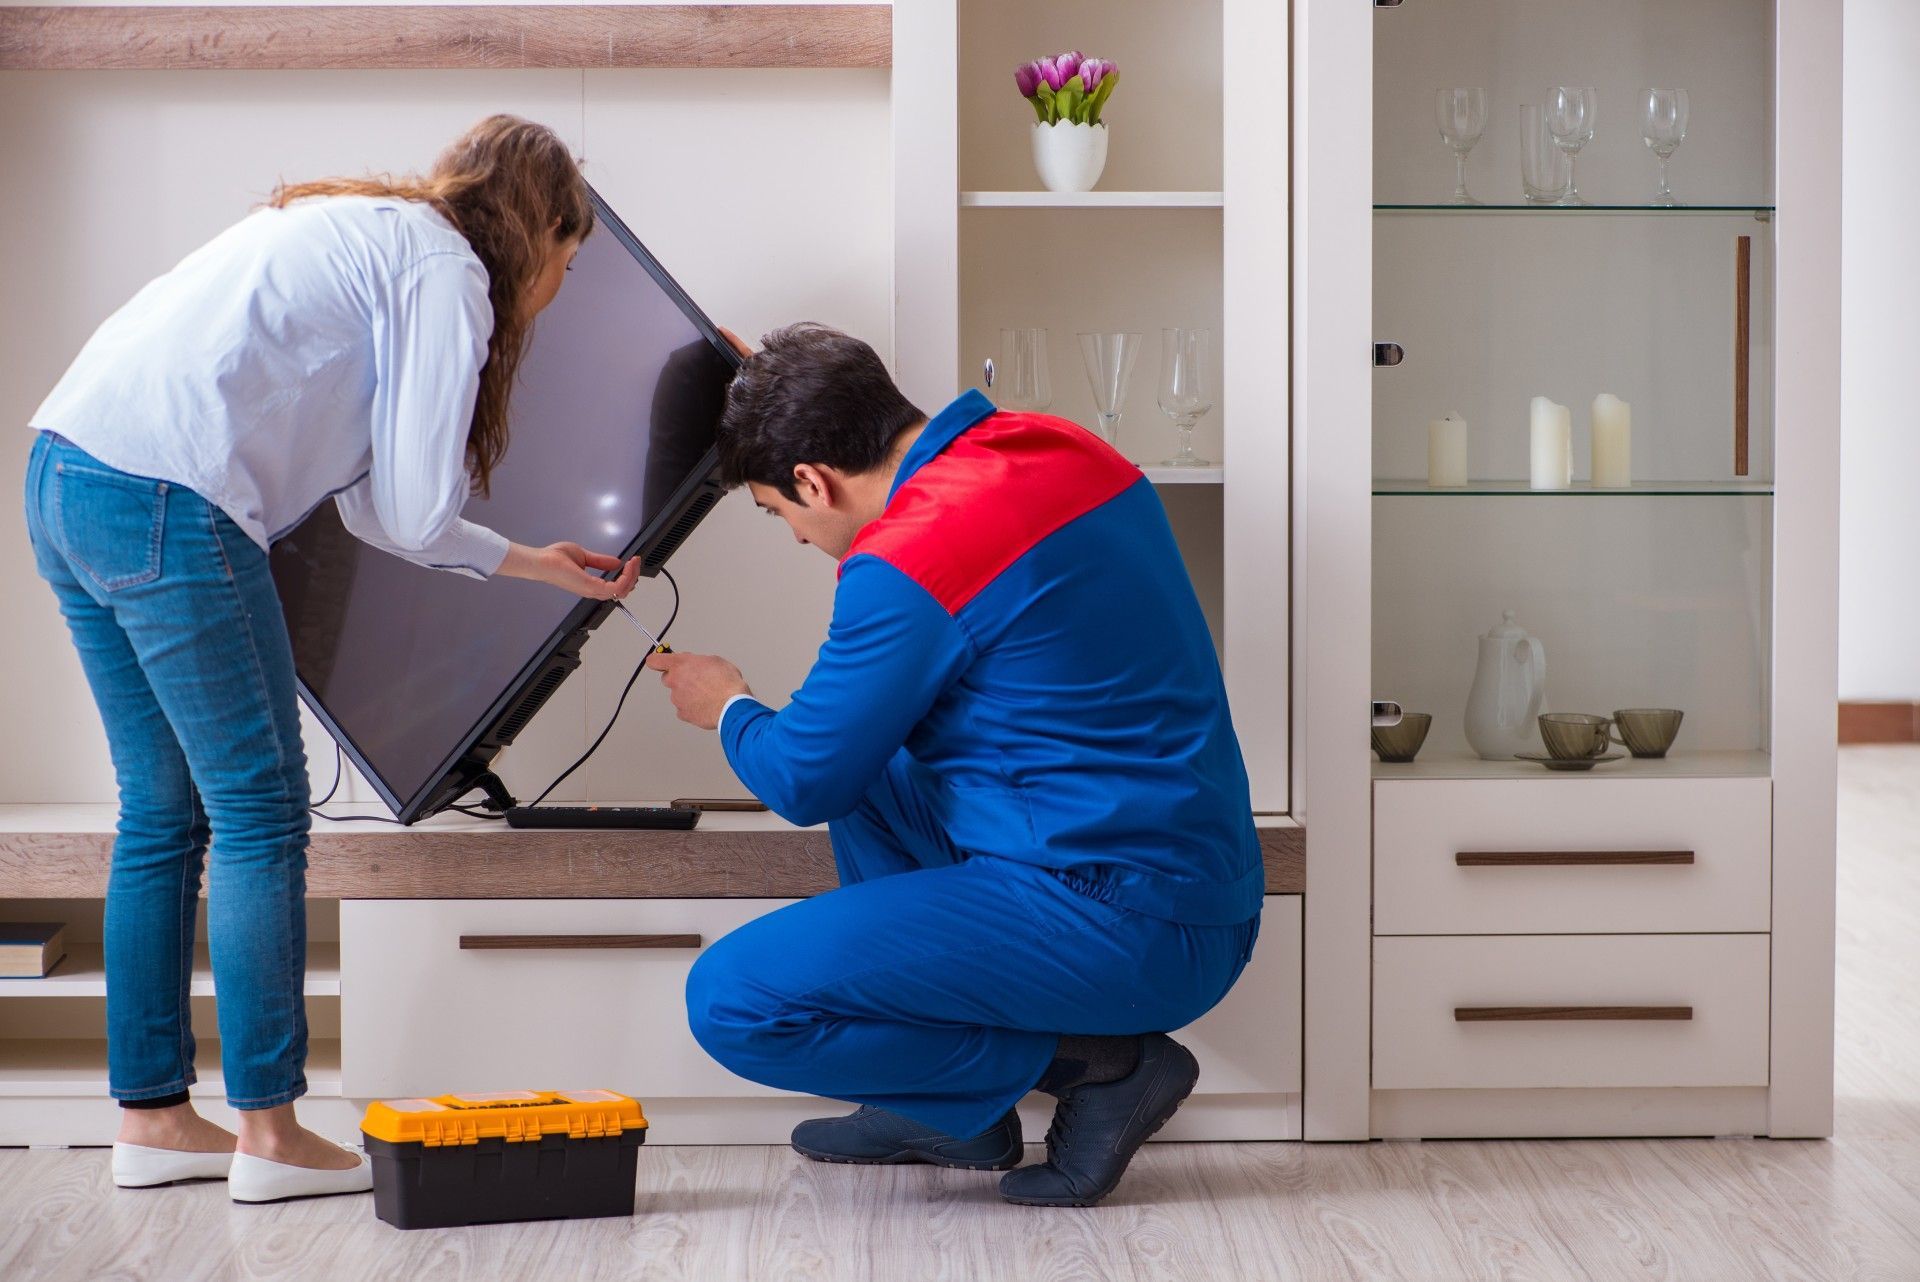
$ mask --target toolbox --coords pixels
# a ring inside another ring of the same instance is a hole
[[[406,1229],[549,1219],[631,1216],[634,1203],[638,1152],[649,1126],[637,1100],[604,1089],[561,1092],[518,1091],[378,1101],[369,1106],[362,1123],[364,1145],[372,1160],[376,1215],[385,1222]]]

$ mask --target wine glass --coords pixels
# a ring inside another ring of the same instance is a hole
[[[1159,406],[1173,421],[1180,434],[1179,448],[1174,456],[1164,461],[1163,466],[1185,468],[1214,466],[1211,462],[1195,455],[1192,446],[1192,432],[1197,419],[1210,411],[1213,405],[1209,367],[1210,330],[1195,328],[1165,328],[1163,332],[1163,357],[1158,399]]]
[[[1127,387],[1142,336],[1135,332],[1083,333],[1078,334],[1088,379],[1100,425],[1097,433],[1110,445],[1116,444],[1117,425],[1123,413]]]
[[[1690,111],[1690,99],[1687,89],[1647,89],[1643,118],[1643,140],[1659,161],[1659,189],[1653,202],[1656,206],[1675,207],[1680,205],[1669,186],[1667,168],[1669,160],[1686,136]]]
[[[1004,328],[1000,330],[1002,358],[996,368],[996,380],[1001,389],[995,401],[999,409],[1035,412],[1047,409],[1052,402],[1046,328]]]
[[[1436,90],[1436,122],[1443,141],[1452,149],[1456,162],[1456,187],[1449,203],[1455,205],[1479,205],[1483,203],[1468,194],[1466,175],[1467,156],[1483,135],[1487,119],[1486,92],[1484,88],[1449,88]]]
[[[1594,137],[1597,120],[1597,96],[1594,88],[1558,86],[1549,91],[1546,112],[1547,123],[1555,143],[1569,158],[1569,183],[1567,196],[1558,203],[1570,206],[1583,206],[1589,203],[1578,193],[1576,167],[1578,152]]]

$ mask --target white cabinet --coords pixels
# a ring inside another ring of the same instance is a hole
[[[1819,0],[1722,0],[1677,8],[1660,0],[1541,0],[1522,15],[1502,0],[1405,0],[1396,6],[1295,5],[1294,445],[1304,555],[1296,589],[1306,772],[1301,817],[1309,830],[1306,1047],[1308,1138],[1419,1134],[1714,1133],[1758,1098],[1769,1135],[1825,1135],[1831,1128],[1838,389],[1839,13]],[[1545,713],[1679,707],[1686,720],[1665,759],[1615,759],[1581,775],[1476,757],[1463,732],[1477,640],[1509,611],[1546,647]],[[1520,191],[1521,113],[1560,87],[1595,89],[1600,110],[1576,163],[1582,202],[1530,203]],[[1655,204],[1656,164],[1641,136],[1651,87],[1687,88],[1693,120],[1670,171],[1683,208]],[[1631,483],[1602,489],[1590,483],[1591,403],[1603,392],[1632,403]],[[1454,158],[1436,127],[1436,93],[1452,86],[1485,92],[1486,125],[1466,164],[1474,204],[1454,204]],[[1434,719],[1412,765],[1370,761],[1359,718],[1376,697]],[[1571,408],[1571,483],[1533,488],[1529,401],[1541,395]],[[1689,1020],[1455,1019],[1455,1006],[1665,1006],[1690,1006]],[[1466,485],[1428,484],[1427,424],[1455,410],[1469,421]]]
[[[781,1143],[794,1120],[838,1107],[739,1079],[711,1060],[692,1038],[685,1013],[684,980],[702,946],[790,900],[350,900],[340,908],[340,1094],[357,1099],[504,1089],[609,1088],[633,1094],[659,1116],[661,1137],[685,1141]],[[1224,1002],[1178,1035],[1201,1062],[1196,1096],[1167,1132],[1167,1139],[1295,1139],[1300,1086],[1301,896],[1268,896],[1255,955]],[[1032,1119],[1044,1130],[1044,1107]]]
[[[1771,784],[1766,778],[1677,780],[1640,779],[1448,781],[1378,781],[1375,785],[1374,828],[1375,933],[1381,935],[1649,932],[1766,932],[1770,925]]]
[[[1768,962],[1766,935],[1528,936],[1382,938],[1375,941],[1373,1082],[1377,1090],[1457,1088],[1724,1087],[1767,1084]]]
[[[733,1097],[783,1094],[736,1077],[717,1066],[693,1039],[686,1016],[684,981],[701,947],[785,901],[782,900],[349,900],[341,906],[341,1075],[343,1092],[350,1097],[391,1097],[505,1089],[607,1088],[647,1100],[662,1096]]]

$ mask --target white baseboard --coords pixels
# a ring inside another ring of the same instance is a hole
[[[1768,1090],[1764,1087],[1733,1088],[1426,1090],[1385,1090],[1372,1092],[1372,1135],[1384,1139],[1470,1138],[1693,1136],[1765,1135],[1768,1127]]]
[[[662,1098],[641,1100],[650,1124],[648,1144],[716,1145],[721,1144],[784,1145],[798,1121],[848,1111],[849,1105],[802,1096],[763,1098]],[[1200,1096],[1190,1100],[1156,1138],[1161,1141],[1296,1140],[1302,1131],[1299,1094]],[[51,1146],[102,1146],[111,1144],[118,1126],[119,1107],[107,1098],[11,1097],[0,1099],[0,1147]],[[366,1101],[310,1096],[297,1104],[301,1120],[309,1127],[340,1142],[357,1142]],[[1052,1106],[1037,1095],[1020,1109],[1026,1137],[1036,1143],[1045,1133]],[[234,1126],[233,1112],[218,1098],[195,1098],[200,1113],[223,1125]]]

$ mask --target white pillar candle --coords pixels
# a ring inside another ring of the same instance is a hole
[[[1459,487],[1467,485],[1467,442],[1468,425],[1458,412],[1451,412],[1443,419],[1430,421],[1428,449],[1430,487]]]
[[[1571,486],[1571,451],[1570,410],[1543,396],[1535,396],[1530,403],[1530,487],[1537,490],[1565,489]]]
[[[1592,484],[1598,488],[1624,488],[1631,486],[1631,406],[1612,394],[1602,393],[1592,403],[1591,422]]]

